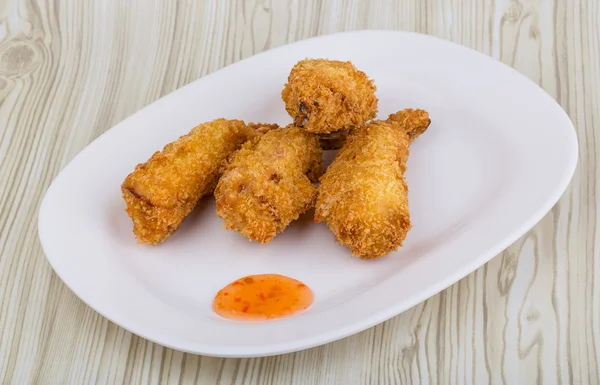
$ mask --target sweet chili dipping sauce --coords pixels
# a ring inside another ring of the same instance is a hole
[[[310,306],[313,301],[313,293],[306,285],[299,281],[286,276],[275,274],[263,274],[259,275],[253,275],[241,278],[229,284],[218,292],[213,302],[213,310],[222,317],[230,319],[250,321],[267,320],[289,316],[299,312]]]

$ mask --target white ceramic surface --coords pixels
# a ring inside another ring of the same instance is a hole
[[[81,299],[110,320],[139,335],[163,345],[185,351],[216,356],[261,356],[294,351],[336,340],[375,325],[428,298],[473,271],[515,241],[544,216],[564,192],[576,167],[577,143],[573,125],[558,104],[535,84],[505,65],[472,50],[428,36],[394,31],[362,31],[318,37],[274,49],[234,64],[190,84],[157,101],[112,128],[83,150],[55,179],[42,202],[39,219],[39,234],[46,256],[57,274]],[[294,62],[309,56],[351,61],[376,81],[380,118],[405,107],[428,109],[433,122],[427,132],[412,145],[407,174],[413,227],[402,249],[376,261],[362,261],[351,257],[347,250],[336,243],[324,224],[313,224],[310,214],[303,217],[267,246],[249,242],[240,235],[223,229],[212,199],[205,199],[179,230],[161,246],[136,245],[120,194],[120,183],[137,163],[145,161],[151,154],[201,122],[221,117],[285,124],[290,122],[279,94]],[[213,313],[210,305],[216,292],[231,281],[247,274],[282,273],[307,283],[315,292],[315,302],[306,312],[285,319],[261,323],[241,323],[222,319]]]

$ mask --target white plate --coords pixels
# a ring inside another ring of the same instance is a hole
[[[216,356],[263,356],[300,350],[351,335],[383,321],[428,298],[473,271],[515,241],[547,213],[567,187],[576,165],[577,143],[573,125],[558,104],[539,87],[509,67],[472,50],[428,36],[392,31],[361,31],[314,38],[265,52],[230,66],[190,84],[161,99],[115,126],[82,151],[59,175],[48,190],[39,213],[39,235],[47,257],[57,274],[81,299],[110,320],[139,335],[163,345],[185,351]],[[211,199],[206,199],[171,238],[158,247],[136,245],[120,193],[120,183],[136,164],[201,122],[221,117],[285,124],[291,121],[279,96],[293,63],[306,57],[322,57],[351,61],[376,81],[380,118],[405,107],[420,107],[429,111],[433,122],[428,130],[412,147],[407,173],[413,228],[401,250],[377,261],[362,261],[351,257],[347,250],[337,244],[324,224],[315,225],[307,215],[266,246],[249,242],[237,233],[224,231]],[[221,319],[211,311],[211,301],[218,290],[240,276],[260,273],[280,273],[303,281],[315,292],[315,302],[305,313],[282,320],[260,323],[241,323]]]

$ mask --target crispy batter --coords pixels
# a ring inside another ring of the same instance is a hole
[[[294,119],[294,124],[310,132],[319,133],[328,133],[361,125],[376,116],[378,99],[375,95],[376,88],[373,81],[369,79],[365,73],[356,69],[351,62],[345,62],[321,59],[306,59],[297,63],[292,69],[282,93],[282,98],[286,105],[286,110]]]
[[[391,115],[387,121],[374,121],[351,132],[344,147],[338,152],[336,158],[322,178],[316,205],[315,222],[324,221],[340,243],[350,248],[352,254],[364,259],[377,258],[385,255],[401,246],[411,226],[408,202],[408,189],[403,175],[406,169],[406,164],[409,154],[409,144],[429,126],[430,122],[427,112],[420,110],[405,110]]]
[[[248,238],[263,243],[268,243],[290,223],[314,205],[317,192],[310,180],[316,181],[322,173],[321,158],[322,154],[317,137],[298,128],[288,127],[271,131],[245,144],[237,151],[228,165],[215,190],[217,214],[223,219],[225,228],[239,232]]]
[[[419,136],[426,131],[430,124],[430,121],[428,112],[420,109],[405,109],[392,114],[390,114],[388,119],[399,123],[406,132],[411,142],[415,140]]]
[[[217,119],[211,122],[204,123],[192,129],[190,133],[165,146],[163,150],[155,153],[147,162],[137,165],[134,172],[128,175],[122,185],[122,194],[127,206],[126,210],[133,222],[133,231],[139,243],[156,244],[162,242],[178,228],[184,219],[194,208],[202,197],[212,192],[221,173],[226,158],[248,140],[258,136],[270,126],[255,124],[246,125],[242,120]]]

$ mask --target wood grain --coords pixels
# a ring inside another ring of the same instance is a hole
[[[425,0],[374,1],[349,0],[195,1],[32,1],[4,0],[0,5],[0,379],[1,384],[306,384],[600,384],[600,177],[600,2],[593,0]],[[41,197],[61,168],[99,134],[159,97],[224,66],[267,49],[312,36],[365,28],[388,28],[423,32],[462,44],[492,56],[513,67],[540,85],[562,105],[578,128],[580,161],[570,188],[549,214],[528,234],[488,264],[436,296],[385,323],[338,342],[292,354],[260,359],[219,359],[175,352],[133,335],[96,314],[65,287],[46,262],[37,237],[36,220]]]

